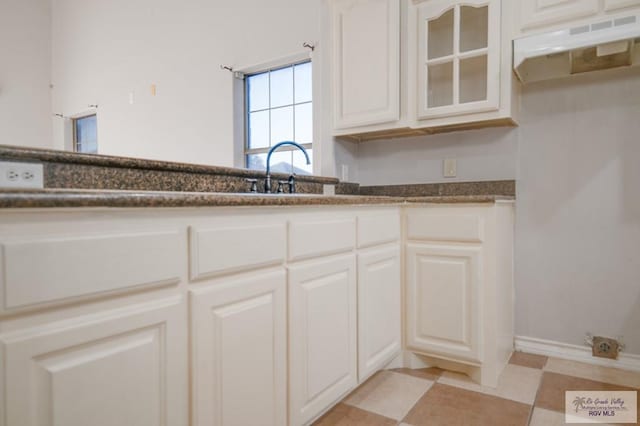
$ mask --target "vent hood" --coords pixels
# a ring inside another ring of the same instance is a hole
[[[573,74],[618,67],[640,64],[640,43],[637,42],[640,37],[640,15],[630,15],[569,28],[515,39],[513,43],[514,53],[514,70],[519,79],[524,83],[562,77]]]

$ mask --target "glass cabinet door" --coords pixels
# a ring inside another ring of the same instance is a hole
[[[419,71],[418,118],[433,118],[498,109],[499,91],[500,31],[500,0],[468,0],[464,2],[447,0],[427,1],[418,6],[418,27]]]

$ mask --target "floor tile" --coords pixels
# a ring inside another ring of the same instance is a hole
[[[375,375],[349,396],[344,402],[347,404],[390,418],[397,420],[401,420],[421,396],[433,385],[433,381],[418,378],[405,374],[400,374],[388,371],[381,371]]]
[[[312,424],[315,426],[394,426],[398,423],[396,421],[355,407],[340,403],[314,423]]]
[[[565,425],[565,417],[564,413],[557,412],[535,407],[533,411],[529,426],[561,426]]]
[[[509,363],[510,364],[518,365],[526,367],[533,368],[542,369],[545,365],[548,358],[545,356],[530,354],[522,352],[514,352],[511,357]]]
[[[402,374],[406,374],[415,377],[435,381],[440,377],[444,370],[436,367],[432,367],[430,368],[411,369],[409,368],[398,368],[390,370],[389,371]]]
[[[636,390],[631,388],[623,386],[595,381],[582,378],[549,372],[544,371],[542,380],[535,403],[536,408],[542,408],[558,412],[565,413],[565,391],[570,390],[587,390],[591,391],[606,390]]]
[[[438,380],[438,383],[454,386],[477,392],[500,397],[531,405],[533,404],[542,374],[542,370],[512,364],[508,364],[503,371],[500,377],[496,388],[482,386],[474,382],[467,376],[460,373],[448,372],[444,372]]]
[[[504,426],[526,426],[528,422],[531,406],[513,401],[438,383],[436,383],[420,399],[403,420],[404,422],[414,426]]]
[[[598,366],[580,362],[554,358],[550,357],[544,369],[546,371],[598,381],[636,388],[640,388],[640,372],[633,372],[610,367]]]

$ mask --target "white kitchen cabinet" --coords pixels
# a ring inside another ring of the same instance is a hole
[[[400,18],[399,37],[399,56],[385,55],[368,42],[370,29],[351,24],[358,36],[353,38],[369,45],[365,48],[341,50],[347,31],[340,30],[343,8],[365,20],[373,22],[363,11],[371,1],[345,1],[332,3],[332,27],[327,37],[333,49],[331,78],[333,87],[334,136],[359,142],[368,140],[423,135],[454,130],[493,126],[515,125],[519,88],[512,72],[512,50],[511,43],[516,26],[513,18],[515,2],[502,0],[402,0],[398,2]],[[399,67],[399,113],[386,120],[352,120],[345,125],[345,104],[353,105],[358,111],[366,111],[367,116],[381,110],[385,98],[379,94],[388,91],[389,84],[382,80],[390,64]],[[388,26],[376,25],[377,37],[389,37]],[[345,95],[346,75],[350,76],[349,92]],[[346,54],[351,59],[342,60]]]
[[[334,128],[339,129],[397,121],[400,115],[399,92],[400,10],[399,6],[400,0],[331,0],[331,13],[333,105],[334,115]]]
[[[286,356],[287,340],[286,317],[286,272],[283,267],[272,270],[265,270],[242,276],[218,280],[205,287],[194,288],[190,291],[193,386],[193,425],[241,426],[252,425],[278,426],[286,424],[287,412],[287,373]]]
[[[397,243],[389,246],[375,247],[358,253],[358,378],[360,383],[382,368],[401,352],[401,275],[400,248]]]
[[[407,208],[405,222],[406,241],[405,332],[407,349],[426,358],[428,365],[464,371],[480,384],[495,387],[500,373],[509,360],[513,347],[513,207],[511,202],[498,202],[494,204],[467,206],[441,205]]]
[[[640,0],[533,0],[518,0],[519,11],[517,15],[519,23],[519,34],[524,35],[561,29],[608,20],[614,17],[624,17],[630,14],[636,14],[640,8]]]
[[[317,259],[289,266],[289,420],[291,425],[302,425],[310,422],[357,385],[357,332],[356,261],[355,254],[350,253],[337,256]]]
[[[0,336],[3,361],[0,375],[1,389],[7,393],[0,400],[3,415],[0,424],[8,426],[34,426],[53,425],[76,426],[102,426],[125,425],[147,426],[188,424],[188,367],[186,347],[187,343],[186,303],[181,296],[151,302],[38,325]]]
[[[604,0],[604,11],[609,12],[615,11],[616,12],[622,9],[633,8],[640,8],[640,0]]]
[[[417,7],[417,15],[418,19],[416,36],[418,41],[417,78],[417,119],[422,120],[432,118],[448,117],[495,110],[499,107],[500,84],[501,36],[501,0],[471,0],[462,2],[449,0],[433,0],[420,3]]]
[[[600,0],[520,0],[521,7],[520,11],[521,27],[522,31],[538,27],[547,27],[557,23],[570,21],[596,15],[599,10]]]

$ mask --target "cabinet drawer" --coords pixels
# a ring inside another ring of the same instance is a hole
[[[337,253],[352,250],[355,246],[355,237],[356,229],[355,218],[345,218],[330,220],[325,219],[311,220],[294,220],[289,222],[289,260],[297,260],[315,256]]]
[[[428,214],[417,212],[410,212],[407,217],[407,239],[418,240],[447,241],[474,242],[482,242],[484,239],[484,221],[483,217],[479,215],[458,213]]]
[[[24,239],[16,237],[1,242],[0,247],[5,272],[0,277],[2,310],[7,311],[40,304],[65,301],[97,294],[131,291],[135,289],[165,285],[180,282],[184,245],[179,231],[162,230],[157,232],[80,235],[53,235]]]
[[[398,211],[395,212],[372,214],[359,216],[357,220],[357,244],[359,248],[400,240],[400,219]]]
[[[190,247],[191,251],[190,270],[190,279],[195,280],[235,271],[282,263],[285,258],[285,224],[281,223],[262,226],[224,226],[206,229],[194,227],[190,228]]]

